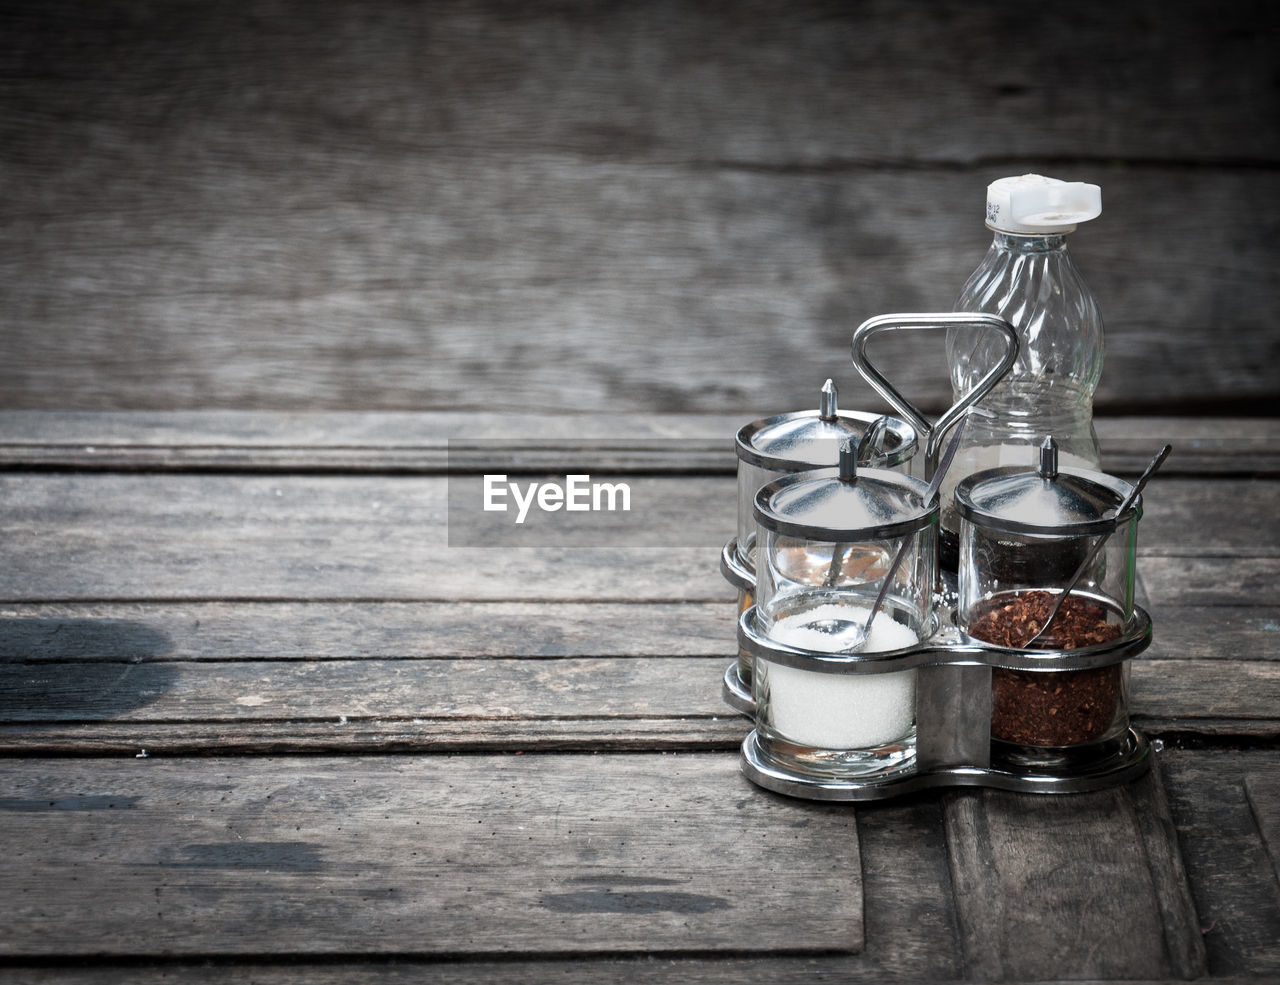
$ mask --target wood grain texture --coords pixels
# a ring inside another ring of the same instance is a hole
[[[604,547],[557,546],[553,536],[531,542],[548,546],[511,549],[448,546],[452,543],[481,543],[479,497],[460,512],[448,509],[446,477],[173,475],[0,473],[8,565],[0,571],[0,599],[8,601],[143,599],[362,599],[473,600],[716,601],[732,596],[716,568],[720,546],[736,532],[733,477],[629,476],[636,505],[628,514],[593,514],[598,528],[543,527],[590,545],[598,533]],[[1234,575],[1273,568],[1280,546],[1275,525],[1239,523],[1240,511],[1267,516],[1274,496],[1269,484],[1251,479],[1161,479],[1149,488],[1141,536],[1141,576],[1149,598],[1160,602],[1159,580],[1223,571],[1223,565],[1198,560],[1225,556],[1241,562]],[[1156,559],[1173,556],[1179,560],[1162,576]],[[512,525],[511,544],[527,543]],[[1223,591],[1221,583],[1208,583],[1206,592]],[[1263,604],[1272,596],[1259,585]]]
[[[289,958],[285,963],[235,962],[215,969],[268,985],[292,985],[299,982],[421,981],[424,977],[464,985],[495,980],[591,982],[802,982],[825,976],[854,981],[948,981],[960,979],[963,972],[941,955],[951,954],[953,930],[947,931],[947,876],[939,802],[928,798],[857,808],[859,842],[865,865],[866,951],[856,956],[767,957],[707,959],[685,956],[587,960],[435,962],[422,955],[406,955],[386,964],[346,959],[333,964]],[[171,960],[159,966],[135,962],[89,968],[71,966],[23,967],[20,959],[5,980],[96,985],[124,980],[193,982],[209,980],[210,966]],[[1222,771],[1222,757],[1168,750],[1162,758],[1176,807],[1186,798],[1200,801],[1202,770],[1184,771],[1190,761],[1212,771]],[[1256,985],[1271,978],[1256,952],[1226,968],[1212,968],[1212,980],[1227,985]],[[1218,895],[1234,893],[1230,864],[1217,872],[1218,882],[1209,889]],[[903,944],[906,966],[873,958],[885,946],[897,957],[895,938]],[[935,926],[913,923],[909,900],[919,895],[919,919],[944,922]],[[1202,919],[1210,944],[1224,935],[1224,928]],[[1213,831],[1190,831],[1181,817],[1179,834],[1216,839]],[[1257,754],[1234,754],[1225,757],[1236,763],[1257,764]],[[1208,846],[1226,862],[1234,844]],[[914,876],[923,867],[932,872],[940,862],[943,873],[923,880]],[[884,866],[901,877],[888,883],[876,873]],[[917,925],[922,935],[918,946],[906,946]],[[1080,981],[1114,985],[1116,980],[1081,977]],[[1125,978],[1127,982],[1153,982],[1150,978]],[[84,791],[97,792],[101,787],[90,785]],[[1179,788],[1185,774],[1189,785]],[[1197,882],[1198,895],[1206,888]]]
[[[1157,908],[1160,913],[1167,962],[1173,976],[1182,979],[1200,978],[1208,974],[1207,954],[1191,888],[1186,872],[1176,827],[1170,808],[1161,770],[1157,761],[1154,769],[1126,791],[1135,804],[1135,818],[1146,857]]]
[[[417,473],[451,471],[612,470],[632,472],[735,471],[734,435],[749,420],[742,414],[606,413],[579,414],[460,412],[289,413],[240,411],[87,413],[48,411],[0,411],[0,467],[33,469]],[[1176,452],[1161,469],[1162,476],[1248,475],[1258,477],[1280,475],[1280,420],[1268,418],[1194,418],[1102,417],[1095,420],[1106,470],[1127,476],[1140,472],[1160,444],[1173,443]],[[775,396],[765,397],[753,417],[817,406],[816,390],[802,406],[774,406]],[[860,386],[850,397],[867,397]]]
[[[979,790],[946,794],[946,821],[966,977],[987,981],[1036,979],[1051,967],[1059,978],[1191,978],[1205,974],[1204,954],[1186,943],[1187,929],[1195,924],[1190,893],[1178,881],[1179,872],[1161,864],[1178,855],[1172,828],[1140,820],[1143,812],[1166,811],[1160,790],[1147,778],[1122,789],[1057,799]],[[1157,841],[1153,853],[1143,847],[1146,837]]]
[[[384,962],[340,960],[322,964],[290,956],[278,964],[221,960],[214,965],[212,974],[226,974],[251,983],[425,981],[471,985],[499,981],[593,985],[600,983],[669,983],[675,981],[724,985],[740,983],[802,983],[825,977],[851,982],[938,982],[958,979],[954,914],[945,890],[949,880],[939,805],[925,799],[857,811],[858,843],[863,859],[865,943],[860,954],[770,955],[711,957],[648,955],[624,958],[580,956],[572,959],[435,961],[420,955],[400,955]],[[62,982],[100,985],[104,982],[207,981],[211,971],[207,959],[198,967],[171,961],[159,969],[131,962],[105,968],[19,966],[8,971],[14,980],[26,983]],[[7,980],[5,967],[0,966],[0,981]]]
[[[1246,778],[1259,777],[1260,782],[1271,784],[1280,773],[1280,760],[1274,750],[1247,752],[1212,750],[1197,751],[1169,749],[1162,759],[1162,768],[1205,943],[1210,972],[1215,976],[1254,976],[1262,981],[1280,975],[1280,885],[1246,794]]]
[[[1271,861],[1273,870],[1280,885],[1280,776],[1264,773],[1245,774],[1244,787],[1246,796]]]
[[[442,547],[445,475],[396,471],[409,455],[440,452],[465,416],[127,415],[109,418],[0,414],[14,458],[0,480],[0,805],[6,842],[0,877],[12,902],[0,942],[0,981],[194,981],[225,973],[249,981],[482,981],[923,982],[969,980],[1169,981],[1195,976],[1256,985],[1280,975],[1273,809],[1280,728],[1279,547],[1270,524],[1269,482],[1246,462],[1275,443],[1267,422],[1215,437],[1213,422],[1179,422],[1198,463],[1151,484],[1142,534],[1142,597],[1156,620],[1155,642],[1132,666],[1132,710],[1138,727],[1168,740],[1158,774],[1123,789],[1077,797],[1035,798],[963,790],[858,807],[795,802],[757,790],[737,774],[736,747],[750,723],[721,704],[718,675],[734,654],[732,597],[714,567],[721,535],[705,551],[690,542],[733,516],[731,467],[680,473],[678,456],[660,454],[646,473],[641,444],[614,443],[620,421],[544,415],[545,465],[599,447],[632,461],[637,482],[672,501],[677,552],[537,550],[494,569],[491,552]],[[70,455],[79,442],[158,455],[142,472],[20,461],[32,446]],[[710,454],[730,414],[646,419],[638,440],[673,439]],[[1136,461],[1169,421],[1145,418],[1110,433]],[[329,453],[353,455],[355,474],[285,474]],[[215,457],[228,450],[277,469],[278,475],[241,474]],[[504,437],[496,415],[478,418],[479,442]],[[211,458],[193,470],[174,460],[186,449]]]
[[[1270,40],[1277,13],[1264,2],[1116,5],[1097,0],[1039,12],[1032,31],[1019,3],[825,4],[660,2],[632,9],[579,1],[523,10],[499,0],[441,2],[422,7],[350,1],[315,5],[8,4],[0,19],[0,209],[0,290],[8,328],[0,342],[0,405],[50,408],[513,408],[752,411],[767,400],[791,408],[831,373],[852,384],[848,337],[862,319],[891,310],[945,310],[986,248],[981,191],[992,178],[1035,169],[1102,183],[1108,210],[1073,247],[1108,319],[1110,348],[1098,405],[1108,408],[1271,412],[1279,362],[1266,314],[1277,307],[1270,217],[1280,203]],[[895,351],[886,366],[926,406],[948,402],[940,361]]]
[[[265,964],[260,962],[216,965],[219,973],[233,974],[253,985],[337,985],[372,982],[394,985],[420,982],[427,978],[443,985],[477,985],[503,979],[535,984],[602,985],[609,983],[667,984],[677,978],[698,985],[743,985],[747,983],[798,985],[826,976],[852,982],[917,982],[926,980],[932,985],[951,980],[945,977],[899,978],[879,972],[865,974],[849,960],[830,958],[782,959],[747,961],[740,959],[703,960],[650,958],[646,959],[591,959],[570,961],[433,963],[419,959],[398,959],[384,967],[346,962]],[[145,985],[160,981],[177,985],[207,982],[210,977],[209,962],[196,967],[188,965],[138,965],[130,963],[109,969],[15,967],[13,980],[31,984],[100,985],[127,980]],[[1118,980],[1078,979],[1072,985],[1169,985],[1170,980]],[[1229,976],[1212,978],[1214,985],[1271,985],[1265,978]]]
[[[481,732],[497,719],[598,719],[607,731],[609,719],[730,717],[719,696],[720,675],[727,661],[689,658],[660,659],[631,657],[608,659],[516,660],[501,659],[377,660],[273,663],[257,661],[186,664],[0,664],[0,679],[5,682],[2,719],[11,722],[129,720],[145,722],[323,721],[330,724],[341,721],[451,719],[470,722]]]
[[[857,951],[863,943],[858,840],[852,813],[836,808],[782,800],[750,787],[727,756],[446,758],[260,760],[248,771],[241,761],[13,762],[2,764],[7,850],[1,864],[10,904],[0,951],[10,958],[22,955],[255,954],[292,953],[534,954],[572,947],[576,952]],[[792,881],[775,878],[776,865],[813,889],[797,895]],[[778,907],[788,910],[787,922],[770,919]]]
[[[736,655],[733,600],[723,601],[628,604],[601,602],[341,602],[171,603],[20,604],[0,606],[0,658],[28,662],[107,661],[111,662],[271,660],[316,663],[337,659],[455,658],[481,662],[490,657],[728,657]]]
[[[13,39],[3,63],[12,85],[49,82],[48,91],[25,111],[30,125],[55,108],[71,123],[113,118],[149,130],[178,123],[184,136],[201,136],[238,120],[301,124],[311,119],[318,132],[262,133],[262,139],[342,142],[350,152],[378,139],[432,152],[568,152],[588,158],[732,160],[777,165],[837,160],[975,162],[992,154],[980,136],[1000,122],[1001,145],[1019,156],[1060,155],[1081,137],[1090,156],[1171,161],[1275,160],[1280,141],[1254,124],[1266,118],[1269,92],[1246,87],[1271,69],[1265,31],[1277,22],[1266,3],[1247,3],[1226,12],[1199,1],[1166,11],[1141,6],[1122,11],[1088,0],[1073,13],[1047,10],[1030,38],[1016,6],[1001,2],[980,11],[954,0],[907,11],[884,0],[849,9],[820,2],[747,2],[729,11],[716,4],[663,1],[635,11],[572,1],[544,9],[459,0],[412,8],[386,3],[326,5],[322,10],[286,3],[246,10],[223,4],[69,4],[53,12],[33,2],[6,4],[5,25]],[[1043,38],[1091,44],[1091,72],[1081,72],[1072,52]],[[991,60],[990,46],[1017,36],[1026,42]],[[1100,126],[1099,109],[1124,117],[1125,126]],[[1057,117],[1029,111],[1057,97]],[[40,149],[44,135],[37,131],[20,146]],[[137,108],[146,115],[124,121],[122,110]],[[174,150],[206,150],[172,140]],[[1180,77],[1175,100],[1168,81]]]
[[[0,609],[0,741],[9,752],[203,754],[213,751],[410,750],[601,748],[735,749],[748,725],[721,703],[719,674],[735,654],[732,604],[488,603],[206,603],[7,605]],[[1137,724],[1154,735],[1272,738],[1280,736],[1280,669],[1269,629],[1233,634],[1216,610],[1173,608],[1183,619],[1160,621],[1153,649],[1133,663],[1131,709]],[[1194,627],[1208,625],[1216,632],[1194,638]]]
[[[454,751],[464,749],[671,749],[736,750],[751,724],[721,703],[720,678],[726,659],[621,657],[609,659],[517,660],[378,660],[275,663],[261,661],[123,664],[0,663],[0,751],[84,755],[148,752],[152,755],[208,754],[212,752],[358,750]],[[1280,670],[1275,662],[1138,661],[1133,667],[1131,710],[1135,724],[1150,734],[1215,739],[1232,736],[1257,741],[1280,739]]]
[[[92,478],[31,474],[0,477],[6,503],[7,549],[10,559],[0,594],[29,598],[200,596],[207,597],[490,600],[730,600],[733,592],[717,571],[719,551],[735,530],[735,488],[732,476],[684,481],[654,477],[631,480],[636,506],[617,527],[613,547],[454,548],[447,543],[469,521],[449,525],[446,478],[159,476],[102,475]]]
[[[509,623],[510,611],[527,607],[502,603],[468,605],[465,612],[485,627],[481,632],[451,631],[454,606],[382,604],[359,605],[205,603],[175,606],[107,605],[7,606],[0,610],[0,663],[14,688],[22,677],[47,692],[36,707],[115,711],[113,693],[156,692],[149,674],[189,693],[182,701],[230,701],[253,690],[257,680],[270,696],[228,707],[218,715],[272,713],[284,698],[304,717],[334,717],[338,714],[407,716],[423,710],[404,696],[449,688],[449,709],[469,707],[462,694],[487,699],[471,710],[476,714],[553,713],[558,701],[604,702],[599,709],[651,709],[677,717],[693,708],[704,714],[718,708],[718,686],[686,690],[692,680],[718,678],[718,668],[735,655],[732,605],[545,605],[542,619],[526,615]],[[1280,673],[1274,653],[1241,645],[1246,659],[1233,659],[1220,648],[1205,659],[1193,656],[1174,626],[1162,625],[1163,645],[1133,663],[1136,684],[1151,702],[1140,707],[1148,714],[1181,717],[1239,715],[1265,718]],[[333,700],[327,710],[300,711],[316,698]],[[557,695],[540,690],[548,679],[564,676]],[[600,693],[578,693],[599,677]],[[609,697],[615,687],[631,692],[623,699]],[[355,699],[362,687],[382,692]],[[363,702],[359,708],[341,705],[350,699]]]
[[[700,603],[516,602],[324,602],[0,603],[0,658],[27,663],[272,660],[317,662],[356,659],[533,657],[729,657],[736,654],[733,600]],[[1221,661],[1232,667],[1277,659],[1276,607],[1270,604],[1190,605],[1176,597],[1150,607],[1156,627],[1150,648],[1139,661],[1169,666],[1168,661]],[[1218,673],[1206,664],[1205,674]]]

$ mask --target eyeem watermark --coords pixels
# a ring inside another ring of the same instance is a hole
[[[529,482],[522,487],[519,482],[509,481],[506,474],[484,474],[483,479],[483,510],[487,512],[509,512],[515,507],[514,524],[524,524],[530,510],[535,504],[540,511],[550,513],[562,510],[569,512],[629,512],[631,508],[631,490],[628,483],[593,482],[589,474],[566,474],[563,484],[555,482]]]
[[[703,470],[698,446],[686,450],[679,441],[628,439],[608,442],[559,438],[542,440],[502,439],[449,439],[446,534],[450,548],[543,549],[557,554],[578,549],[612,552],[612,564],[652,564],[652,552],[690,549],[702,552],[698,560],[713,569],[720,550],[735,530],[737,496],[732,454],[716,448],[722,468]],[[438,488],[433,480],[423,483],[424,509],[433,509],[430,490]],[[502,563],[475,555],[464,563]]]

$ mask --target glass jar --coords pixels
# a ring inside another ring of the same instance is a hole
[[[842,444],[852,442],[861,461],[896,470],[907,471],[919,446],[915,429],[895,417],[839,409],[837,387],[829,378],[821,389],[819,408],[768,417],[743,426],[736,435],[738,515],[736,539],[726,546],[721,558],[721,573],[738,592],[739,613],[754,603],[756,536],[756,523],[753,512],[756,495],[765,484],[785,476],[837,465]],[[749,713],[753,710],[751,655],[741,651],[734,666],[727,668],[724,677],[724,698],[733,708]],[[820,581],[825,573],[815,570],[810,576]]]
[[[743,425],[736,436],[738,509],[737,550],[740,563],[747,571],[755,571],[756,524],[753,511],[756,494],[767,483],[784,476],[820,468],[836,468],[842,444],[852,440],[861,463],[906,472],[918,448],[916,429],[894,417],[838,409],[838,390],[829,378],[821,389],[819,409],[779,414]]]
[[[753,508],[759,531],[754,630],[767,644],[756,649],[753,683],[757,741],[762,756],[788,770],[846,777],[910,768],[915,757],[915,669],[878,671],[876,661],[913,648],[933,632],[932,599],[936,576],[937,506],[925,501],[926,483],[886,469],[857,469],[852,444],[843,449],[839,470],[820,470],[776,480],[760,488]],[[887,578],[889,583],[885,600],[864,636],[866,621]]]
[[[1050,438],[1041,446],[1039,468],[1004,467],[982,471],[964,479],[956,488],[954,501],[960,524],[958,625],[972,638],[1013,650],[1071,652],[1076,666],[1063,670],[1061,659],[1050,660],[1054,670],[992,668],[991,762],[1046,770],[1079,768],[1118,755],[1128,731],[1128,663],[1107,657],[1133,629],[1135,613],[1136,543],[1141,498],[1120,516],[1114,515],[1132,489],[1124,481],[1097,471],[1059,468],[1056,443]],[[1107,538],[1045,632],[1036,640],[1064,587],[1088,557],[1099,537]]]

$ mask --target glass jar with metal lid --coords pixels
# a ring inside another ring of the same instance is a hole
[[[756,493],[768,482],[789,475],[837,465],[841,445],[852,440],[861,462],[907,472],[919,445],[914,427],[894,417],[839,409],[837,387],[829,378],[822,387],[818,409],[780,414],[743,425],[736,435],[738,512],[737,535],[726,544],[721,555],[721,573],[738,592],[739,614],[754,602],[756,525],[753,512]],[[732,707],[749,714],[755,709],[751,695],[752,663],[750,656],[740,652],[738,659],[726,669],[723,681],[724,698]],[[812,577],[822,579],[824,571],[814,570]]]
[[[1117,755],[1128,732],[1128,662],[1116,660],[1118,641],[1134,632],[1137,528],[1143,505],[1127,482],[1097,471],[1058,468],[1056,443],[1049,437],[1041,447],[1039,468],[1003,467],[977,472],[957,485],[954,502],[960,521],[959,601],[956,622],[969,637],[1011,649],[1050,651],[1052,670],[992,668],[992,761],[1039,768],[1076,767]],[[1078,655],[1078,669],[1062,669],[1062,650]]]
[[[937,502],[926,502],[927,486],[923,481],[885,469],[858,469],[853,442],[846,442],[838,467],[786,477],[766,484],[757,493],[753,511],[758,527],[756,606],[739,624],[752,620],[750,638],[756,640],[753,686],[758,747],[763,756],[788,769],[846,776],[864,775],[909,767],[915,752],[915,669],[877,671],[876,661],[915,647],[934,632],[933,597],[936,580]],[[875,605],[883,587],[887,592],[879,609]]]
[[[781,414],[748,423],[739,430],[735,439],[738,462],[738,523],[736,548],[738,561],[748,571],[754,571],[756,525],[753,512],[756,493],[768,482],[795,473],[836,466],[842,444],[852,440],[862,463],[906,472],[919,445],[914,427],[894,417],[838,409],[838,391],[830,378],[823,385],[818,409]]]

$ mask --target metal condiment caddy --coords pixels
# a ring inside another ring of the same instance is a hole
[[[862,435],[845,438],[837,467],[800,469],[755,485],[750,496],[753,531],[739,533],[722,554],[722,567],[739,589],[738,646],[746,675],[733,664],[725,674],[725,700],[754,717],[755,726],[742,745],[742,771],[757,785],[792,796],[831,801],[872,801],[935,786],[987,786],[1027,792],[1075,793],[1129,782],[1150,768],[1149,744],[1128,721],[1128,661],[1150,645],[1151,618],[1134,600],[1139,490],[1103,473],[1057,467],[1055,446],[1048,435],[1037,465],[997,468],[962,478],[954,497],[961,520],[961,563],[956,585],[943,585],[936,566],[940,500],[921,478],[865,464],[874,455],[858,454]],[[887,315],[865,323],[854,336],[855,365],[906,420],[894,420],[895,435],[920,436],[925,477],[934,480],[943,440],[970,407],[999,380],[1017,355],[1017,337],[1006,321],[991,315]],[[866,340],[882,330],[949,327],[958,319],[977,320],[1007,341],[1005,356],[972,392],[931,425],[866,359]],[[730,673],[750,686],[750,702],[731,697]]]

